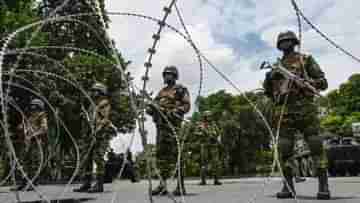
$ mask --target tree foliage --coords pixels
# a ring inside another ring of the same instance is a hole
[[[70,2],[57,12],[56,16],[80,15],[67,20],[55,21],[44,24],[41,28],[36,26],[17,35],[10,43],[3,67],[4,73],[3,81],[9,81],[9,74],[13,74],[12,83],[18,85],[11,88],[10,95],[14,97],[24,111],[31,99],[40,96],[49,102],[47,106],[50,117],[50,123],[49,143],[58,157],[54,157],[59,161],[65,158],[75,159],[73,138],[78,144],[84,136],[82,136],[85,119],[82,112],[88,109],[90,102],[82,90],[88,93],[90,87],[96,82],[102,82],[107,86],[110,93],[112,106],[111,119],[118,132],[125,133],[131,132],[135,125],[135,115],[129,107],[129,95],[125,90],[124,80],[129,80],[128,75],[123,78],[118,67],[125,71],[130,62],[124,60],[119,51],[110,48],[114,42],[106,37],[105,27],[110,20],[104,11],[104,1],[100,0],[99,10],[94,1],[78,0],[70,0]],[[0,46],[4,43],[7,35],[26,25],[49,17],[50,13],[64,1],[56,0],[45,0],[41,2],[34,0],[7,0],[0,7]],[[58,120],[55,119],[55,115],[62,120],[73,137],[70,137],[64,128],[57,129]],[[8,53],[20,48],[25,48],[25,44],[29,47],[48,47],[39,49],[32,48],[20,53]],[[115,66],[115,56],[120,58],[120,67]],[[60,161],[58,168],[64,167]],[[17,121],[15,118],[12,124],[16,125]]]
[[[330,113],[322,119],[322,124],[323,128],[333,133],[343,136],[352,136],[352,132],[351,127],[353,122],[360,122],[360,74],[353,74],[348,80],[348,81],[340,85],[340,87],[328,93],[321,103],[323,107]]]
[[[223,131],[222,140],[222,157],[224,158],[225,174],[230,175],[234,175],[240,173],[244,173],[255,172],[257,167],[263,164],[267,165],[268,159],[258,156],[263,156],[269,149],[269,144],[270,140],[269,133],[265,127],[264,123],[254,109],[246,99],[244,95],[232,95],[223,91],[218,92],[207,97],[203,97],[199,99],[199,108],[200,112],[208,110],[212,111],[212,118]],[[248,92],[246,95],[266,117],[269,117],[268,101],[262,93],[254,93]],[[187,138],[188,148],[191,152],[192,160],[199,162],[200,156],[199,148],[197,145],[199,142],[198,138],[190,133],[188,140]],[[193,123],[200,119],[201,113],[194,113],[193,118]]]

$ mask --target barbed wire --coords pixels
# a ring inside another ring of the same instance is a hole
[[[198,58],[200,73],[200,81],[199,88],[197,97],[201,96],[201,92],[203,84],[203,79],[204,65],[202,61],[200,51],[199,49],[189,36],[188,36],[180,31],[180,30],[169,24],[168,25],[165,21],[164,26],[166,26],[166,27],[182,37],[184,40],[188,42],[195,52],[197,58]],[[107,12],[107,14],[112,15],[119,15],[124,16],[135,17],[144,19],[149,20],[160,24],[161,20],[154,17],[136,13],[120,12]]]
[[[3,58],[8,45],[13,38],[19,33],[31,28],[34,26],[41,25],[45,24],[46,22],[59,21],[63,20],[68,19],[68,15],[64,17],[50,18],[48,19],[33,23],[32,23],[21,28],[12,33],[5,39],[4,44],[2,47],[2,51],[0,53],[0,60],[1,66],[2,68]],[[11,144],[11,139],[9,142],[8,134],[5,132],[6,139],[8,143],[7,143],[11,149],[13,152],[14,150]],[[68,184],[70,184],[74,178],[76,174],[79,167],[79,165],[77,165],[75,171]],[[17,202],[18,201],[20,201],[18,193],[18,191],[16,191]],[[65,193],[65,189],[60,196]],[[5,125],[5,130],[6,132],[7,128]],[[120,68],[119,68],[121,73],[122,69]],[[15,157],[17,156],[13,153]],[[14,176],[13,179],[15,180]],[[6,121],[5,124],[7,124]],[[5,121],[7,120],[6,118]]]
[[[203,54],[200,51],[196,46],[192,39],[190,34],[186,26],[180,10],[176,4],[176,0],[172,0],[169,7],[165,7],[165,15],[162,20],[158,20],[154,18],[148,16],[144,16],[139,14],[129,14],[129,16],[135,16],[153,20],[154,21],[158,22],[160,27],[157,33],[153,35],[154,42],[152,47],[148,50],[150,55],[144,65],[146,69],[145,75],[143,77],[143,92],[146,92],[147,82],[149,79],[149,72],[152,65],[151,63],[154,55],[156,51],[156,47],[160,38],[160,35],[164,26],[166,26],[173,30],[182,36],[186,40],[190,43],[195,50],[200,64],[200,83],[198,91],[198,96],[202,95],[201,94],[201,90],[203,85],[203,66],[202,59],[204,59],[206,63],[210,65],[210,67],[235,89],[237,91],[248,99],[244,93],[240,89],[227,75],[218,68]],[[165,22],[171,10],[172,6],[175,6],[179,19],[185,31],[185,34],[176,29]],[[255,105],[249,100],[248,101],[254,108],[263,120],[273,139],[277,140],[272,133],[271,129],[261,111],[257,109]],[[300,10],[296,6],[295,2],[294,7],[297,13],[299,26],[299,35],[300,41],[302,37],[301,34],[302,33],[300,16],[304,18],[304,17]],[[144,114],[138,119],[141,121],[140,128],[141,128],[140,133],[145,137],[146,135],[146,130],[144,124]],[[274,162],[278,163],[278,158],[274,157]],[[180,144],[179,155],[181,159],[181,146]],[[151,195],[151,191],[150,192],[150,202],[153,202]],[[150,179],[149,189],[151,190],[151,183]],[[130,84],[127,84],[127,88],[130,88]],[[140,108],[143,114],[144,108]],[[146,143],[146,138],[144,143],[144,139],[142,144]]]
[[[324,33],[314,24],[307,18],[299,7],[295,0],[291,0],[294,8],[296,11],[309,26],[316,32],[333,46],[337,49],[341,51],[343,53],[359,63],[360,63],[360,58],[356,56],[349,51],[344,48],[329,37]]]
[[[245,94],[238,88],[236,84],[221,71],[203,54],[201,52],[194,43],[191,39],[190,33],[188,32],[183,19],[182,20],[181,14],[179,9],[177,9],[178,13],[178,15],[185,31],[186,32],[188,33],[187,40],[192,44],[194,49],[196,50],[197,54],[201,56],[210,66],[216,72],[226,81],[236,90],[246,98],[246,99],[249,103],[256,111],[260,116],[261,118],[265,123],[266,127],[270,133],[271,137],[275,138],[273,136],[271,128],[263,114],[257,108]],[[274,157],[275,162],[279,164],[281,162]],[[142,16],[136,15],[140,17],[144,17],[146,16]],[[275,172],[273,171],[270,173],[272,174]],[[153,17],[148,19],[152,19],[153,21]],[[275,170],[275,167],[272,169]],[[176,30],[174,29],[173,29],[174,31]],[[180,31],[175,31],[178,32]],[[202,80],[201,83],[202,85]],[[264,187],[266,186],[265,184]]]
[[[12,151],[13,150],[14,150],[13,146],[11,146],[11,141],[9,137],[9,128],[7,112],[7,103],[4,103],[4,99],[5,99],[9,96],[10,92],[10,86],[4,91],[3,87],[0,88],[0,93],[1,99],[0,103],[2,108],[1,112],[3,120],[4,126],[4,132],[6,139],[7,143]],[[7,43],[9,43],[11,39],[11,35],[9,35],[5,40],[3,45],[0,51],[0,84],[4,83],[3,82],[2,77],[2,73],[3,53],[6,51],[7,47]],[[25,42],[25,47],[28,47],[32,41],[35,37],[41,30],[44,25],[43,23],[42,25],[35,30],[36,31],[32,33],[30,38]],[[49,17],[51,17],[57,13],[57,11],[58,11],[65,7],[70,1],[71,0],[64,0],[61,4],[50,13]],[[22,57],[22,55],[19,56],[15,62],[13,69],[17,68]],[[17,201],[20,201],[19,194],[17,190],[16,193],[16,197]],[[8,81],[12,82],[14,76],[10,75],[10,80]],[[13,176],[14,184],[16,183],[15,178],[15,173],[13,173]],[[15,161],[18,162],[18,161],[15,157]],[[16,157],[16,153],[13,153],[15,156]],[[46,201],[49,202],[48,198]],[[16,35],[16,32],[13,33]],[[5,91],[5,95],[4,97],[4,93]],[[5,5],[6,7],[6,2]]]
[[[149,16],[141,15],[143,14],[126,13],[112,12],[108,12],[108,14],[113,15],[123,15],[127,16],[138,17],[156,22],[159,24],[163,22],[162,21],[153,17]],[[190,43],[191,47],[193,47],[193,48],[197,54],[198,55],[199,55],[199,51],[194,43],[187,38],[183,33],[174,27],[165,22],[162,24],[172,30],[176,33],[178,34],[189,43]],[[179,150],[180,152],[181,153],[183,144],[180,144]],[[144,126],[145,125],[141,124],[139,126],[140,128]],[[141,120],[145,121],[145,119],[143,117]],[[147,93],[143,91],[141,91],[139,92],[145,93]],[[145,130],[144,134],[148,133]],[[143,143],[146,143],[146,141],[143,141]],[[174,199],[170,197],[173,201]],[[171,126],[171,122],[169,125]],[[141,108],[139,109],[144,109],[142,108]],[[184,198],[183,201],[185,201]],[[146,147],[145,148],[146,150]]]
[[[156,33],[152,36],[153,40],[153,42],[152,47],[148,49],[149,54],[147,60],[144,65],[145,69],[145,73],[143,77],[142,78],[143,82],[142,89],[142,100],[140,110],[141,108],[141,113],[140,115],[142,124],[140,125],[139,126],[139,130],[140,134],[144,137],[146,136],[146,132],[144,127],[145,117],[145,112],[146,106],[145,101],[147,89],[147,83],[149,80],[149,75],[150,69],[152,66],[152,59],[156,52],[156,47],[160,39],[160,35],[166,23],[166,21],[169,16],[171,12],[172,7],[176,4],[176,0],[171,0],[171,1],[168,7],[164,7],[163,11],[165,12],[165,13],[161,21],[158,21],[159,28],[158,29]],[[151,154],[148,149],[146,152],[148,156],[147,157],[147,167],[149,183],[149,197],[150,203],[153,203],[152,193],[151,174],[151,168],[150,162]],[[144,139],[143,145],[146,149],[147,144],[145,140]],[[180,190],[183,197],[183,190],[182,186],[180,186]],[[179,179],[181,179],[181,174],[179,171]],[[178,151],[179,156],[181,156],[181,151]],[[178,171],[182,170],[179,166]]]
[[[196,52],[200,67],[200,79],[199,83],[198,94],[195,100],[196,101],[195,104],[198,105],[197,103],[198,99],[201,95],[202,88],[203,84],[204,74],[203,65],[199,50],[196,48],[195,50]],[[182,26],[189,41],[192,45],[196,45],[195,44],[188,29],[186,25],[183,17],[181,13],[181,11],[178,7],[176,3],[175,6],[175,7],[178,18]]]
[[[298,34],[299,46],[298,44],[299,51],[301,54],[302,42],[302,25],[301,16],[297,8],[296,2],[293,0],[291,0],[291,3],[295,11],[297,19],[298,27]]]
[[[213,69],[226,81],[236,90],[241,94],[245,96],[245,97],[252,107],[256,109],[256,111],[260,116],[263,121],[265,121],[265,125],[266,127],[269,131],[271,135],[271,137],[274,137],[272,133],[271,128],[267,122],[266,119],[262,113],[256,107],[246,95],[238,88],[236,84],[221,71],[203,54],[201,52],[197,47],[192,40],[189,40],[189,38],[178,30],[172,26],[170,25],[165,24],[167,27],[179,34],[186,40],[190,43],[195,50],[210,66]],[[130,13],[122,12],[124,13],[112,12],[108,12],[109,14],[124,15],[138,17],[158,22],[162,22],[158,20],[158,19],[140,14]]]

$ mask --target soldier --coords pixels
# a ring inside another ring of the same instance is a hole
[[[295,134],[300,131],[303,135],[310,148],[319,182],[319,186],[317,196],[318,199],[330,199],[330,192],[328,187],[327,166],[327,160],[321,137],[319,135],[319,120],[317,112],[318,109],[314,101],[314,93],[309,90],[306,86],[301,85],[297,85],[294,81],[290,81],[277,71],[272,70],[266,74],[266,77],[264,82],[265,94],[274,101],[278,115],[284,105],[284,110],[280,134],[279,147],[281,164],[285,180],[284,185],[281,192],[277,193],[277,198],[294,198],[295,192],[293,180],[293,175],[291,159],[294,153]],[[300,43],[294,32],[288,31],[279,34],[277,42],[277,48],[283,52],[283,56],[278,62],[288,70],[302,79],[308,82],[319,91],[327,89],[328,84],[323,72],[312,56],[299,53],[295,51],[295,46]]]
[[[132,152],[128,149],[126,154],[127,156],[126,161],[127,159],[126,170],[128,175],[132,183],[139,182],[136,175],[135,165],[132,158]]]
[[[46,144],[48,129],[48,121],[44,103],[39,99],[33,99],[30,103],[30,107],[26,118],[23,118],[23,121],[18,125],[17,132],[19,136],[17,138],[22,140],[15,140],[15,144],[19,144],[19,146],[15,146],[16,151],[20,162],[28,179],[32,180],[36,174],[36,172],[39,168],[41,163],[40,162],[41,152],[42,154],[44,163],[46,158],[45,153],[46,155]],[[17,187],[12,189],[17,191],[25,189],[27,185],[27,181],[24,176]],[[31,185],[27,187],[27,191],[35,190]],[[37,185],[38,180],[34,180],[33,185]],[[43,168],[45,166],[40,166]]]
[[[201,161],[201,168],[200,172],[201,180],[200,185],[206,185],[206,176],[207,168],[210,168],[210,172],[214,178],[214,185],[219,185],[223,184],[219,181],[220,163],[221,163],[220,159],[221,137],[221,133],[219,127],[215,123],[211,121],[211,112],[206,110],[203,114],[203,119],[198,125],[195,132],[196,135],[200,136],[200,147],[201,153],[200,151]],[[209,166],[206,164],[209,163]]]
[[[112,182],[114,177],[115,177],[117,173],[117,169],[118,165],[116,161],[116,154],[112,148],[111,148],[109,152],[107,154],[107,159],[108,159],[105,165],[105,172],[104,179],[104,183],[110,183]]]
[[[157,188],[151,192],[154,195],[165,195],[168,193],[167,188],[166,181],[171,175],[172,170],[176,168],[177,154],[177,148],[178,150],[175,134],[179,135],[179,133],[184,115],[190,110],[190,97],[187,88],[179,84],[175,84],[179,76],[177,68],[174,66],[167,66],[163,72],[163,78],[166,85],[158,94],[154,100],[156,104],[156,108],[153,106],[147,109],[147,113],[152,116],[155,123],[157,131],[156,150],[157,166],[160,172],[162,180]],[[185,194],[183,175],[182,173],[180,183],[178,179],[176,190],[172,192],[175,195],[180,195],[181,190]],[[181,172],[183,173],[183,163],[182,159],[180,164]]]
[[[104,182],[105,164],[104,156],[106,151],[109,147],[109,142],[113,135],[113,130],[111,126],[111,122],[109,117],[111,109],[110,100],[109,102],[107,87],[100,83],[95,83],[91,89],[91,96],[93,96],[95,103],[95,109],[90,108],[90,118],[91,116],[90,122],[94,121],[94,131],[85,135],[89,136],[83,139],[84,142],[81,147],[83,147],[82,153],[85,153],[85,157],[84,168],[85,169],[84,176],[84,183],[78,189],[74,189],[74,192],[80,192],[97,193],[105,191],[103,187]],[[93,162],[97,163],[96,164],[96,183],[91,187],[93,166]],[[91,140],[95,138],[95,141]]]

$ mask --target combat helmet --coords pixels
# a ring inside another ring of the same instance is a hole
[[[94,84],[91,88],[92,91],[94,91],[98,92],[102,95],[104,96],[108,94],[108,92],[107,87],[103,84],[98,82]]]
[[[32,101],[31,99],[30,106],[35,106],[42,110],[45,109],[45,105],[43,101],[39,99],[33,99]]]
[[[295,45],[299,45],[300,43],[300,42],[296,35],[293,31],[285,31],[287,32],[282,32],[278,35],[277,42],[277,47],[279,50],[279,46],[282,41],[287,40],[293,40],[295,44]]]
[[[175,75],[176,80],[178,79],[179,75],[177,68],[174,66],[166,66],[164,69],[162,75],[163,73],[163,77],[166,73],[170,73]]]
[[[207,110],[203,112],[203,117],[205,117],[209,118],[212,114],[212,112],[208,110]]]

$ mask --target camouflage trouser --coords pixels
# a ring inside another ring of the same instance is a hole
[[[201,146],[201,157],[202,155],[201,162],[202,162],[201,165],[202,168],[207,168],[207,171],[214,177],[219,177],[219,176],[221,172],[221,168],[219,147],[218,144],[205,144]],[[204,171],[200,174],[205,175]]]
[[[12,156],[12,154],[10,152],[8,144],[4,135],[2,131],[1,130],[0,139],[0,158],[1,164],[0,162],[1,167],[0,178],[4,178],[7,176],[11,169],[10,156]],[[11,140],[13,145],[15,149],[15,154],[16,152],[17,157],[21,157],[21,151],[24,147],[23,145],[19,146],[16,146],[20,144],[20,143],[24,143],[22,141],[19,143],[19,141],[15,140]],[[10,134],[11,139],[12,139],[12,135]]]
[[[96,177],[100,177],[104,176],[105,172],[105,163],[104,156],[109,147],[109,142],[110,140],[112,135],[111,131],[106,130],[102,130],[104,131],[101,131],[96,134],[96,138],[88,137],[91,139],[83,139],[81,144],[80,145],[80,152],[82,155],[82,160],[84,165],[82,166],[83,170],[83,174],[81,174],[85,176],[88,175],[92,175],[93,167],[93,162],[95,162],[96,166]]]
[[[158,125],[157,128],[156,149],[156,165],[159,171],[161,176],[163,179],[167,179],[171,177],[173,171],[175,170],[177,161],[178,147],[177,143],[176,138],[173,132],[168,126]],[[179,127],[178,125],[176,128],[177,135],[179,131]]]
[[[17,165],[16,175],[17,179],[22,179],[23,175],[21,172],[19,167],[21,166],[25,173],[28,178],[30,179],[34,178],[35,175],[41,175],[39,174],[35,174],[40,170],[41,170],[45,168],[46,159],[47,157],[47,153],[46,146],[41,139],[37,138],[32,138],[31,140],[23,141],[18,140],[13,142],[14,147],[15,149],[16,157],[19,162],[20,165]],[[11,158],[14,160],[14,157]],[[37,181],[39,178],[38,176]]]
[[[0,179],[2,179],[7,175],[6,173],[9,167],[8,161],[8,153],[7,155],[8,149],[7,144],[5,140],[5,138],[2,132],[1,131],[0,138]]]
[[[285,108],[282,121],[280,128],[279,149],[281,162],[284,173],[293,174],[293,162],[292,158],[294,154],[295,135],[299,132],[303,134],[305,141],[308,145],[310,149],[314,165],[314,169],[318,170],[321,169],[327,169],[328,165],[328,162],[325,150],[322,143],[322,139],[319,135],[320,124],[317,111],[318,113],[317,106],[313,102],[301,100],[290,104]],[[278,106],[276,110],[277,116],[276,122],[278,122],[279,117],[282,106]]]

